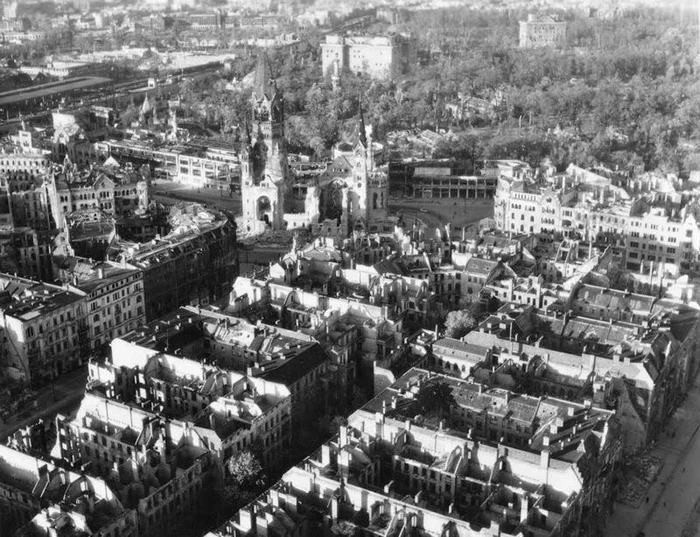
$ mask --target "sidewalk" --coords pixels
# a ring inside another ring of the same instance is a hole
[[[666,432],[661,434],[651,454],[661,459],[664,463],[656,479],[651,485],[646,493],[649,502],[643,501],[638,508],[619,503],[615,504],[613,514],[608,518],[605,531],[606,537],[636,537],[640,531],[648,537],[663,535],[667,537],[679,537],[700,493],[700,468],[694,463],[700,456],[700,437],[697,433],[700,428],[700,386],[696,383],[691,387],[685,400],[668,421]]]

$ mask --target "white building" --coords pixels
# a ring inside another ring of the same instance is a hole
[[[405,73],[416,60],[416,52],[415,43],[412,39],[400,35],[378,36],[353,36],[327,35],[325,43],[321,43],[322,53],[322,66],[324,75],[334,72],[334,64],[337,64],[339,71],[349,71],[356,74],[364,74],[374,78],[384,79],[389,78],[396,73]]]

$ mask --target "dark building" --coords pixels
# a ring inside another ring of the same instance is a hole
[[[109,254],[110,258],[124,261],[143,270],[147,322],[156,319],[183,305],[207,305],[226,297],[238,272],[238,259],[236,241],[236,225],[222,213],[214,212],[196,204],[184,204],[174,207],[170,217],[171,233],[146,244],[121,242],[113,245]]]

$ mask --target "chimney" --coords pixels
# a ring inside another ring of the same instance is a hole
[[[330,465],[331,463],[330,450],[330,446],[327,444],[323,444],[322,447],[321,453],[322,457],[321,458],[321,462],[324,467]]]
[[[331,501],[331,517],[334,522],[337,522],[339,515],[339,503],[338,498],[334,495]]]
[[[239,511],[239,523],[243,531],[249,531],[253,529],[256,524],[256,517],[251,506],[247,508],[244,508]]]
[[[526,492],[521,496],[520,500],[520,522],[523,522],[527,520],[529,509],[529,498]]]
[[[338,468],[344,475],[350,467],[350,454],[348,450],[342,449],[339,454]]]
[[[342,448],[344,447],[348,444],[347,427],[348,426],[342,425],[339,428],[339,447]]]
[[[257,535],[268,535],[268,528],[269,524],[267,519],[265,515],[256,517],[257,527]]]

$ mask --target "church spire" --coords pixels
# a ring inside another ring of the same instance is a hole
[[[359,113],[359,138],[358,138],[363,147],[367,148],[368,144],[367,145],[366,129],[364,117],[363,113],[361,97],[360,96]]]
[[[253,88],[253,93],[259,100],[264,96],[270,100],[276,91],[276,88],[268,58],[266,53],[262,51],[262,54],[258,56],[258,60],[255,72]]]
[[[252,147],[252,139],[249,122],[244,120],[244,126],[243,135],[240,140],[241,148],[241,152],[245,153],[249,152]]]

